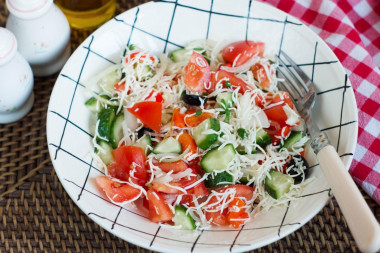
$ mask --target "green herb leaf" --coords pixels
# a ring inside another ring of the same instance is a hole
[[[232,86],[232,84],[228,81],[227,80],[224,84],[226,88],[231,88]]]
[[[226,110],[225,113],[226,116],[225,117],[224,122],[228,123],[230,119],[230,111],[228,110]]]
[[[201,110],[197,110],[195,114],[195,116],[199,116],[203,113],[202,112]]]
[[[243,128],[239,128],[237,131],[238,136],[242,139],[244,139],[246,134],[246,130]]]

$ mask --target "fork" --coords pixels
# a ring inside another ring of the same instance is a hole
[[[364,252],[377,252],[380,248],[380,226],[345,167],[335,149],[330,143],[326,134],[320,131],[318,127],[312,119],[312,109],[315,103],[316,95],[316,89],[314,83],[288,55],[281,50],[278,58],[280,65],[278,69],[279,74],[283,77],[284,81],[278,83],[279,88],[288,92],[292,99],[298,112],[303,119],[308,133],[311,138],[311,146],[317,156],[318,161],[326,179],[329,184],[346,220],[352,234],[360,250]],[[294,71],[292,71],[283,60],[287,61]],[[283,56],[284,60],[280,58]]]

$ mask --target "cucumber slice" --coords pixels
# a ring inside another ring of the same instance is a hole
[[[98,149],[97,148],[96,153],[106,165],[107,165],[111,164],[114,160],[112,154],[113,149],[111,145],[105,141],[101,140],[98,143],[102,150]]]
[[[85,102],[85,106],[92,112],[98,113],[100,110],[100,106],[98,104],[98,100],[94,97],[92,97]]]
[[[246,150],[244,146],[238,146],[236,149],[237,152],[241,155],[245,155],[247,154]],[[252,149],[251,154],[256,154],[258,153],[257,150],[253,150]]]
[[[231,108],[234,103],[233,102],[233,93],[231,92],[222,92],[217,95],[216,100],[220,105],[222,108],[227,109]]]
[[[194,230],[196,227],[194,219],[189,215],[191,214],[186,214],[186,212],[187,208],[182,205],[179,205],[175,207],[175,215],[173,220],[176,226],[180,225],[182,230]]]
[[[271,143],[272,140],[268,133],[265,130],[261,129],[256,132],[256,144],[263,148],[264,148]]]
[[[95,97],[92,97],[85,102],[85,106],[91,111],[97,113],[100,111],[103,106]],[[110,100],[111,98],[107,95],[103,94],[99,96],[105,99]]]
[[[111,108],[102,108],[98,114],[98,120],[99,122],[97,132],[98,130],[98,135],[102,138],[104,138],[110,141],[110,137],[113,121],[115,117],[115,113],[113,109]]]
[[[121,79],[121,75],[118,70],[115,70],[110,72],[101,78],[98,82],[98,84],[103,90],[108,92],[112,94],[113,92],[114,94],[114,85],[120,81]]]
[[[222,172],[210,174],[204,182],[206,187],[210,188],[227,185],[232,184],[234,183],[234,179],[232,175],[225,171]]]
[[[149,65],[145,65],[143,68],[141,75],[141,78],[144,78],[144,80],[148,80],[149,79],[153,76],[153,72],[150,66]]]
[[[173,62],[188,62],[190,59],[193,51],[195,51],[202,54],[209,63],[209,61],[204,54],[204,49],[200,48],[189,49],[181,48],[182,49],[178,49],[171,52],[169,56]]]
[[[118,114],[113,121],[111,128],[110,137],[110,142],[113,148],[117,148],[120,141],[123,137],[123,127],[122,127],[124,119],[124,114],[122,113]]]
[[[216,131],[220,131],[220,126],[219,121],[214,118],[208,118],[208,119],[204,121],[193,129],[193,137],[196,143],[199,148],[205,149],[209,148],[212,144],[216,142],[218,138],[218,135],[214,133],[213,134],[209,134],[203,133],[206,131],[211,129]]]
[[[165,139],[156,145],[154,149],[153,148],[153,153],[157,154],[170,153],[181,154],[182,152],[182,147],[180,143],[175,138],[171,137]]]
[[[284,141],[284,143],[283,147],[287,149],[289,149],[303,137],[304,135],[302,131],[292,131],[288,138]]]
[[[134,145],[135,146],[141,147],[145,152],[146,155],[149,154],[151,149],[152,145],[151,137],[148,135],[144,135],[139,139],[138,139]]]
[[[278,199],[286,193],[289,192],[290,188],[294,183],[294,179],[288,175],[276,170],[270,170],[269,174],[270,178],[267,176],[265,179],[265,188],[269,195],[273,197],[274,199]]]
[[[228,166],[235,156],[236,152],[232,144],[228,144],[223,147],[223,148],[219,150],[218,147],[216,147],[207,152],[201,160],[200,165],[201,163],[201,167],[207,172],[220,171],[226,170]]]

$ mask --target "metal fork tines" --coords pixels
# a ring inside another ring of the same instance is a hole
[[[295,106],[303,118],[309,117],[316,98],[315,86],[311,79],[307,76],[304,72],[284,51],[280,51],[281,56],[277,56],[280,64],[278,71],[281,76],[285,81],[278,84],[279,88],[283,90],[287,90],[295,102]],[[282,56],[289,64],[289,65],[280,57]]]

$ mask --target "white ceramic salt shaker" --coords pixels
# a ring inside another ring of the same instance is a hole
[[[34,102],[33,85],[33,75],[32,70],[28,63],[21,54],[17,52],[17,42],[15,37],[9,30],[0,27],[0,124],[7,124],[18,120],[25,116],[30,110]]]
[[[31,65],[35,76],[45,76],[53,74],[60,70],[70,56],[70,29],[68,21],[62,12],[53,2],[53,0],[5,0],[10,14],[7,21],[6,28],[13,32],[17,39],[19,51]]]

